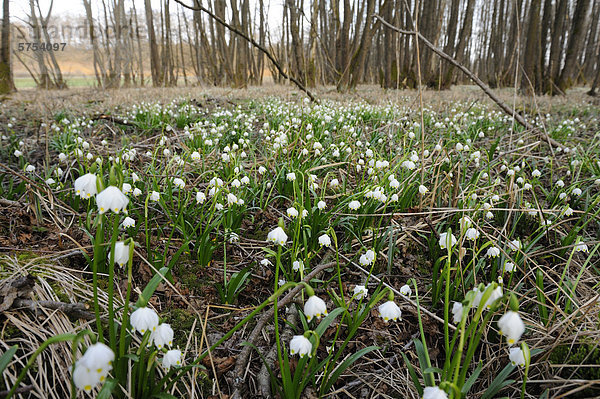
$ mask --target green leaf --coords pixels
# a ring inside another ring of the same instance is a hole
[[[505,380],[516,367],[509,363],[496,377],[488,387],[481,398],[482,399],[490,399],[494,397],[503,387],[515,381],[513,380]]]
[[[461,390],[462,395],[466,395],[470,389],[476,381],[480,374],[482,370],[483,366],[481,362],[480,362],[469,378],[467,380],[463,386]]]
[[[414,385],[418,392],[420,397],[422,396],[424,391],[422,385],[421,385],[414,368],[407,358],[405,354],[401,352],[401,354],[406,365]]]
[[[0,375],[10,363],[12,359],[18,348],[18,347],[19,346],[15,345],[11,347],[0,357]]]
[[[171,270],[167,267],[162,267],[158,272],[148,283],[139,297],[136,303],[135,307],[145,307],[160,283],[161,282],[166,279],[166,274]]]
[[[418,339],[414,339],[415,347],[418,357],[421,370],[427,370],[429,367],[427,359],[429,358],[427,355],[426,350],[422,342]],[[423,371],[424,378],[425,380],[426,386],[432,386],[434,381],[432,373]]]
[[[327,381],[322,392],[328,392],[339,377],[344,371],[356,361],[360,358],[368,353],[373,351],[379,349],[379,347],[374,346],[370,346],[360,350],[349,357],[336,368],[331,375]]]
[[[113,391],[118,385],[116,380],[112,379],[110,379],[105,382],[102,388],[98,394],[97,399],[110,399]]]

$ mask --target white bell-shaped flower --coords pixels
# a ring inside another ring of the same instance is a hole
[[[118,214],[122,210],[126,209],[129,199],[122,193],[120,189],[115,186],[109,186],[96,196],[96,200],[100,215],[110,210]]]
[[[171,347],[174,335],[174,332],[170,325],[165,323],[161,323],[163,324],[158,325],[155,330],[151,334],[149,343],[153,343],[158,349],[162,349],[165,345]]]
[[[309,339],[301,335],[295,335],[290,342],[290,353],[293,355],[298,354],[301,358],[306,355],[311,358],[312,354],[312,344]]]
[[[115,244],[114,259],[114,263],[115,263],[122,267],[126,265],[129,260],[129,253],[130,249],[128,244],[123,241],[117,241]],[[110,260],[110,253],[109,258]]]
[[[515,311],[509,310],[499,319],[498,324],[499,331],[501,334],[506,336],[507,343],[512,346],[519,341],[522,335],[525,330],[525,326],[519,314]]]
[[[405,296],[410,297],[412,293],[412,291],[411,287],[407,284],[406,284],[402,286],[399,291],[400,293],[401,294]]]
[[[524,366],[525,364],[525,359],[524,354],[521,348],[515,347],[514,348],[510,348],[509,353],[509,360],[511,361],[512,365]]]
[[[353,291],[353,296],[356,300],[360,300],[366,298],[368,294],[368,289],[363,285],[356,285]]]
[[[457,324],[461,321],[463,313],[463,307],[462,303],[458,302],[454,302],[452,307],[453,321],[456,325]]]
[[[315,295],[309,297],[304,306],[304,313],[308,321],[311,321],[313,317],[322,318],[320,317],[325,316],[328,314],[325,302],[320,298]]]
[[[384,321],[386,323],[391,320],[395,321],[401,318],[401,311],[397,304],[393,301],[389,300],[388,301],[380,305],[378,308],[380,316]]]
[[[287,241],[288,237],[283,228],[279,227],[275,228],[275,229],[268,233],[267,239],[266,241],[268,242],[272,242],[281,246],[285,245]]]
[[[130,317],[130,323],[133,328],[142,334],[143,334],[147,331],[154,331],[158,325],[159,321],[159,317],[155,311],[149,308],[145,307],[140,307],[133,312]]]
[[[81,176],[75,180],[74,185],[75,191],[77,195],[84,199],[88,199],[92,196],[97,194],[97,175],[90,173],[88,173],[82,176]]]
[[[172,367],[177,367],[181,366],[181,358],[182,354],[180,350],[170,350],[165,353],[165,354],[163,358],[162,364],[165,369],[168,370]]]
[[[331,238],[326,234],[322,234],[324,235],[319,236],[318,241],[321,246],[325,246],[327,247],[331,246]]]
[[[439,245],[441,249],[446,249],[447,245],[447,232],[442,232],[444,233],[440,233],[439,240]],[[457,242],[457,241],[456,237],[452,234],[451,233],[450,242],[452,248]]]
[[[423,399],[447,399],[448,397],[447,393],[438,387],[436,386],[432,386],[434,387],[425,387],[423,393]]]
[[[360,208],[361,204],[359,201],[355,200],[352,200],[348,205],[349,209],[352,210],[358,210]]]

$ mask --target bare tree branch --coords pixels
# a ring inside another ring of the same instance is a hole
[[[252,44],[252,45],[265,54],[277,69],[281,76],[291,81],[314,102],[318,102],[315,96],[303,85],[295,78],[286,74],[282,68],[269,51],[243,32],[227,23],[221,18],[214,14],[209,10],[204,7],[196,0],[194,0],[195,6],[186,5],[182,0],[175,0],[175,2],[188,9],[195,11],[202,11],[209,15],[213,19],[228,29],[237,34]]]
[[[494,94],[489,86],[484,83],[481,79],[467,68],[452,57],[444,52],[433,44],[419,32],[404,30],[392,25],[383,19],[378,15],[373,15],[373,17],[379,20],[387,27],[402,34],[409,35],[415,35],[430,49],[439,56],[459,69],[484,91],[504,112],[514,118],[516,121],[527,129],[537,133],[547,142],[550,147],[554,146],[561,148],[564,146],[547,135],[547,134],[528,122],[524,117],[502,101],[499,97]]]

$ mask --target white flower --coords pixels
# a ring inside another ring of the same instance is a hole
[[[29,164],[25,169],[25,171],[31,173],[35,171],[36,169],[34,165]]]
[[[337,187],[339,184],[339,180],[336,178],[335,178],[331,180],[329,185],[330,185],[331,188]]]
[[[90,392],[92,388],[100,382],[103,382],[111,369],[115,356],[113,351],[106,345],[102,343],[97,343],[89,346],[85,353],[75,364],[73,372],[73,381],[78,388],[83,389],[87,392]]]
[[[294,261],[292,266],[294,271],[303,271],[304,269],[304,264],[302,260],[298,260]]]
[[[173,183],[177,188],[182,189],[184,189],[185,185],[185,183],[183,179],[179,178],[175,178],[173,179]]]
[[[476,241],[480,234],[478,230],[476,228],[472,228],[472,226],[470,229],[469,227],[465,233],[466,238],[472,241]]]
[[[142,192],[138,187],[134,188],[133,193],[132,193],[134,197],[137,197],[142,194]]]
[[[537,169],[536,169],[532,172],[532,176],[536,178],[540,177],[541,176],[541,172]]]
[[[519,314],[515,311],[509,310],[500,318],[497,324],[499,329],[499,333],[506,336],[507,343],[511,346],[520,340],[521,336],[525,330],[525,326]]]
[[[67,155],[61,152],[62,153],[59,153],[58,157],[60,162],[62,162],[66,161],[67,157]]]
[[[373,263],[375,260],[375,252],[372,250],[367,250],[365,254],[361,255],[359,262],[361,265],[366,266]]]
[[[249,184],[250,182],[250,180],[248,176],[243,176],[241,179],[241,183],[245,185]]]
[[[123,183],[123,185],[122,190],[123,194],[127,194],[132,191],[132,187],[131,184],[127,183]]]
[[[237,204],[238,202],[238,198],[232,193],[228,193],[227,198],[228,205]]]
[[[120,189],[115,186],[109,186],[96,196],[96,201],[100,214],[102,214],[109,210],[113,211],[113,212],[118,214],[121,210],[125,210],[129,201],[129,199],[122,193]]]
[[[356,210],[360,208],[361,204],[359,201],[355,200],[352,200],[348,205],[349,209],[354,210]]]
[[[318,237],[318,241],[321,246],[325,246],[328,247],[331,245],[331,238],[326,234],[324,234]]]
[[[142,334],[149,330],[150,331],[154,331],[158,325],[159,322],[159,318],[156,312],[152,309],[145,307],[140,307],[133,312],[130,317],[130,323],[133,328]]]
[[[170,350],[165,353],[165,354],[163,358],[162,365],[166,370],[169,370],[172,366],[175,367],[181,366],[181,358],[182,354],[180,350]]]
[[[563,180],[558,180],[556,183],[557,186],[561,188],[565,186],[565,184]]]
[[[293,207],[287,209],[287,213],[288,217],[293,218],[297,217],[299,213],[298,212],[298,211]]]
[[[53,178],[49,178],[45,180],[45,183],[49,185],[52,185],[56,183],[56,182]]]
[[[434,387],[426,387],[424,388],[423,397],[422,399],[446,399],[449,397],[448,396],[445,391],[442,390],[436,386],[432,386]]]
[[[419,193],[423,195],[429,191],[429,190],[426,186],[422,185],[420,185],[419,188]]]
[[[575,244],[574,250],[575,248],[575,252],[583,252],[587,253],[589,250],[587,245],[583,242],[578,242],[576,246]]]
[[[194,151],[191,155],[191,159],[195,161],[200,160],[201,158],[200,154],[196,151]]]
[[[380,315],[386,324],[390,320],[396,321],[397,319],[401,318],[401,311],[394,301],[389,301],[388,301],[380,305],[378,308]]]
[[[356,285],[354,288],[353,292],[353,296],[355,299],[360,300],[366,298],[368,294],[368,288],[367,288],[363,285]]]
[[[156,327],[156,328],[151,334],[149,342],[149,345],[153,343],[158,349],[162,349],[165,345],[171,347],[174,335],[174,332],[170,325],[165,323],[162,323]]]
[[[296,180],[296,176],[294,172],[289,172],[291,173],[287,173],[286,176],[287,180],[291,181],[295,181]]]
[[[14,151],[14,156],[17,157],[21,157],[23,155],[22,151],[21,151],[17,149],[17,150]]]
[[[122,267],[129,261],[129,245],[127,245],[122,241],[116,241],[115,246],[114,263],[115,263]],[[109,255],[109,260],[110,258],[110,253]]]
[[[581,196],[582,194],[582,190],[578,188],[574,188],[576,189],[573,189],[572,194],[576,196]]]
[[[317,207],[320,211],[321,210],[325,209],[326,205],[325,201],[322,201],[322,200],[317,203]]]
[[[97,179],[96,174],[88,173],[76,179],[74,184],[76,195],[80,196],[80,197],[85,199],[89,198],[93,195],[97,195]]]
[[[504,272],[512,273],[515,269],[515,264],[507,261],[504,265],[503,268]]]
[[[135,227],[135,223],[136,223],[134,219],[128,216],[123,220],[122,224],[124,228]]]
[[[301,335],[295,335],[290,342],[290,353],[293,355],[298,354],[301,358],[305,355],[308,355],[308,357],[312,357],[312,344],[309,339]]]
[[[325,316],[328,314],[325,302],[320,298],[315,295],[311,295],[307,300],[304,306],[304,313],[308,321],[311,321],[313,317],[321,318],[321,316]]]
[[[488,249],[486,255],[489,257],[496,257],[500,255],[500,249],[497,247],[493,246],[489,248]]]
[[[462,303],[458,302],[454,302],[452,307],[453,321],[456,325],[457,324],[461,321],[463,313],[463,307]]]
[[[150,196],[150,200],[154,201],[155,202],[159,201],[160,197],[160,193],[156,191],[152,191],[151,195]]]
[[[288,237],[284,230],[280,227],[278,227],[268,233],[267,240],[265,241],[275,243],[281,246],[285,245],[287,241]]]
[[[509,361],[510,359],[512,365],[514,366],[518,365],[519,366],[523,366],[525,365],[525,361],[524,354],[521,348],[515,347],[514,348],[510,348],[509,353]]]
[[[266,168],[264,166],[260,166],[258,169],[258,173],[262,175],[266,172]]]
[[[516,239],[516,240],[509,241],[507,245],[510,250],[511,251],[515,251],[520,250],[522,246],[520,240]]]
[[[491,293],[486,302],[484,306],[484,307],[489,310],[496,300],[500,299],[503,295],[503,291],[501,286],[497,286]],[[481,295],[483,294],[482,292]]]
[[[412,293],[412,291],[411,287],[407,284],[406,284],[402,286],[399,291],[400,293],[401,294],[405,296],[410,297]]]
[[[440,233],[439,241],[439,245],[441,249],[446,249],[447,245],[447,232],[443,232],[445,233]],[[452,234],[450,238],[451,247],[453,247],[457,242],[457,241],[456,237]]]
[[[206,195],[202,192],[197,192],[196,196],[196,200],[197,204],[199,204],[204,203],[206,199]]]

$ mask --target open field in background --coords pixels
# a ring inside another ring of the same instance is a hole
[[[92,386],[92,393],[118,385],[136,398],[250,398],[271,393],[283,398],[423,398],[425,386],[437,386],[446,393],[425,391],[425,398],[599,398],[600,390],[600,100],[575,87],[565,96],[520,97],[510,88],[494,92],[537,126],[537,131],[525,130],[504,114],[475,86],[456,86],[444,92],[424,90],[422,110],[417,90],[386,90],[364,85],[343,95],[330,86],[313,90],[321,104],[313,104],[293,88],[268,84],[244,89],[196,87],[98,89],[76,86],[90,80],[74,79],[70,91],[23,90],[0,99],[0,255],[1,352],[16,344],[20,347],[2,375],[0,390],[12,388],[29,355],[47,338],[64,333],[104,329],[104,340],[117,355],[104,382]],[[43,353],[19,385],[31,387],[22,397],[63,399],[71,392],[70,367],[86,352],[82,346],[73,359],[70,343],[56,343]],[[153,310],[174,332],[171,343],[152,338],[120,325],[138,326],[129,309]],[[101,191],[112,184],[125,202],[112,202],[105,213]],[[181,349],[182,368],[166,369],[168,350]],[[122,240],[136,247],[122,258],[116,244]],[[310,359],[297,344],[305,332],[310,343]],[[549,148],[541,132],[562,143],[560,148]],[[81,176],[95,175],[81,192]],[[79,302],[74,311],[58,305]],[[108,259],[116,253],[120,260],[117,266]],[[270,296],[283,289],[276,304]],[[522,331],[511,310],[524,322]],[[127,397],[116,387],[113,397]],[[77,398],[89,397],[78,389]]]

